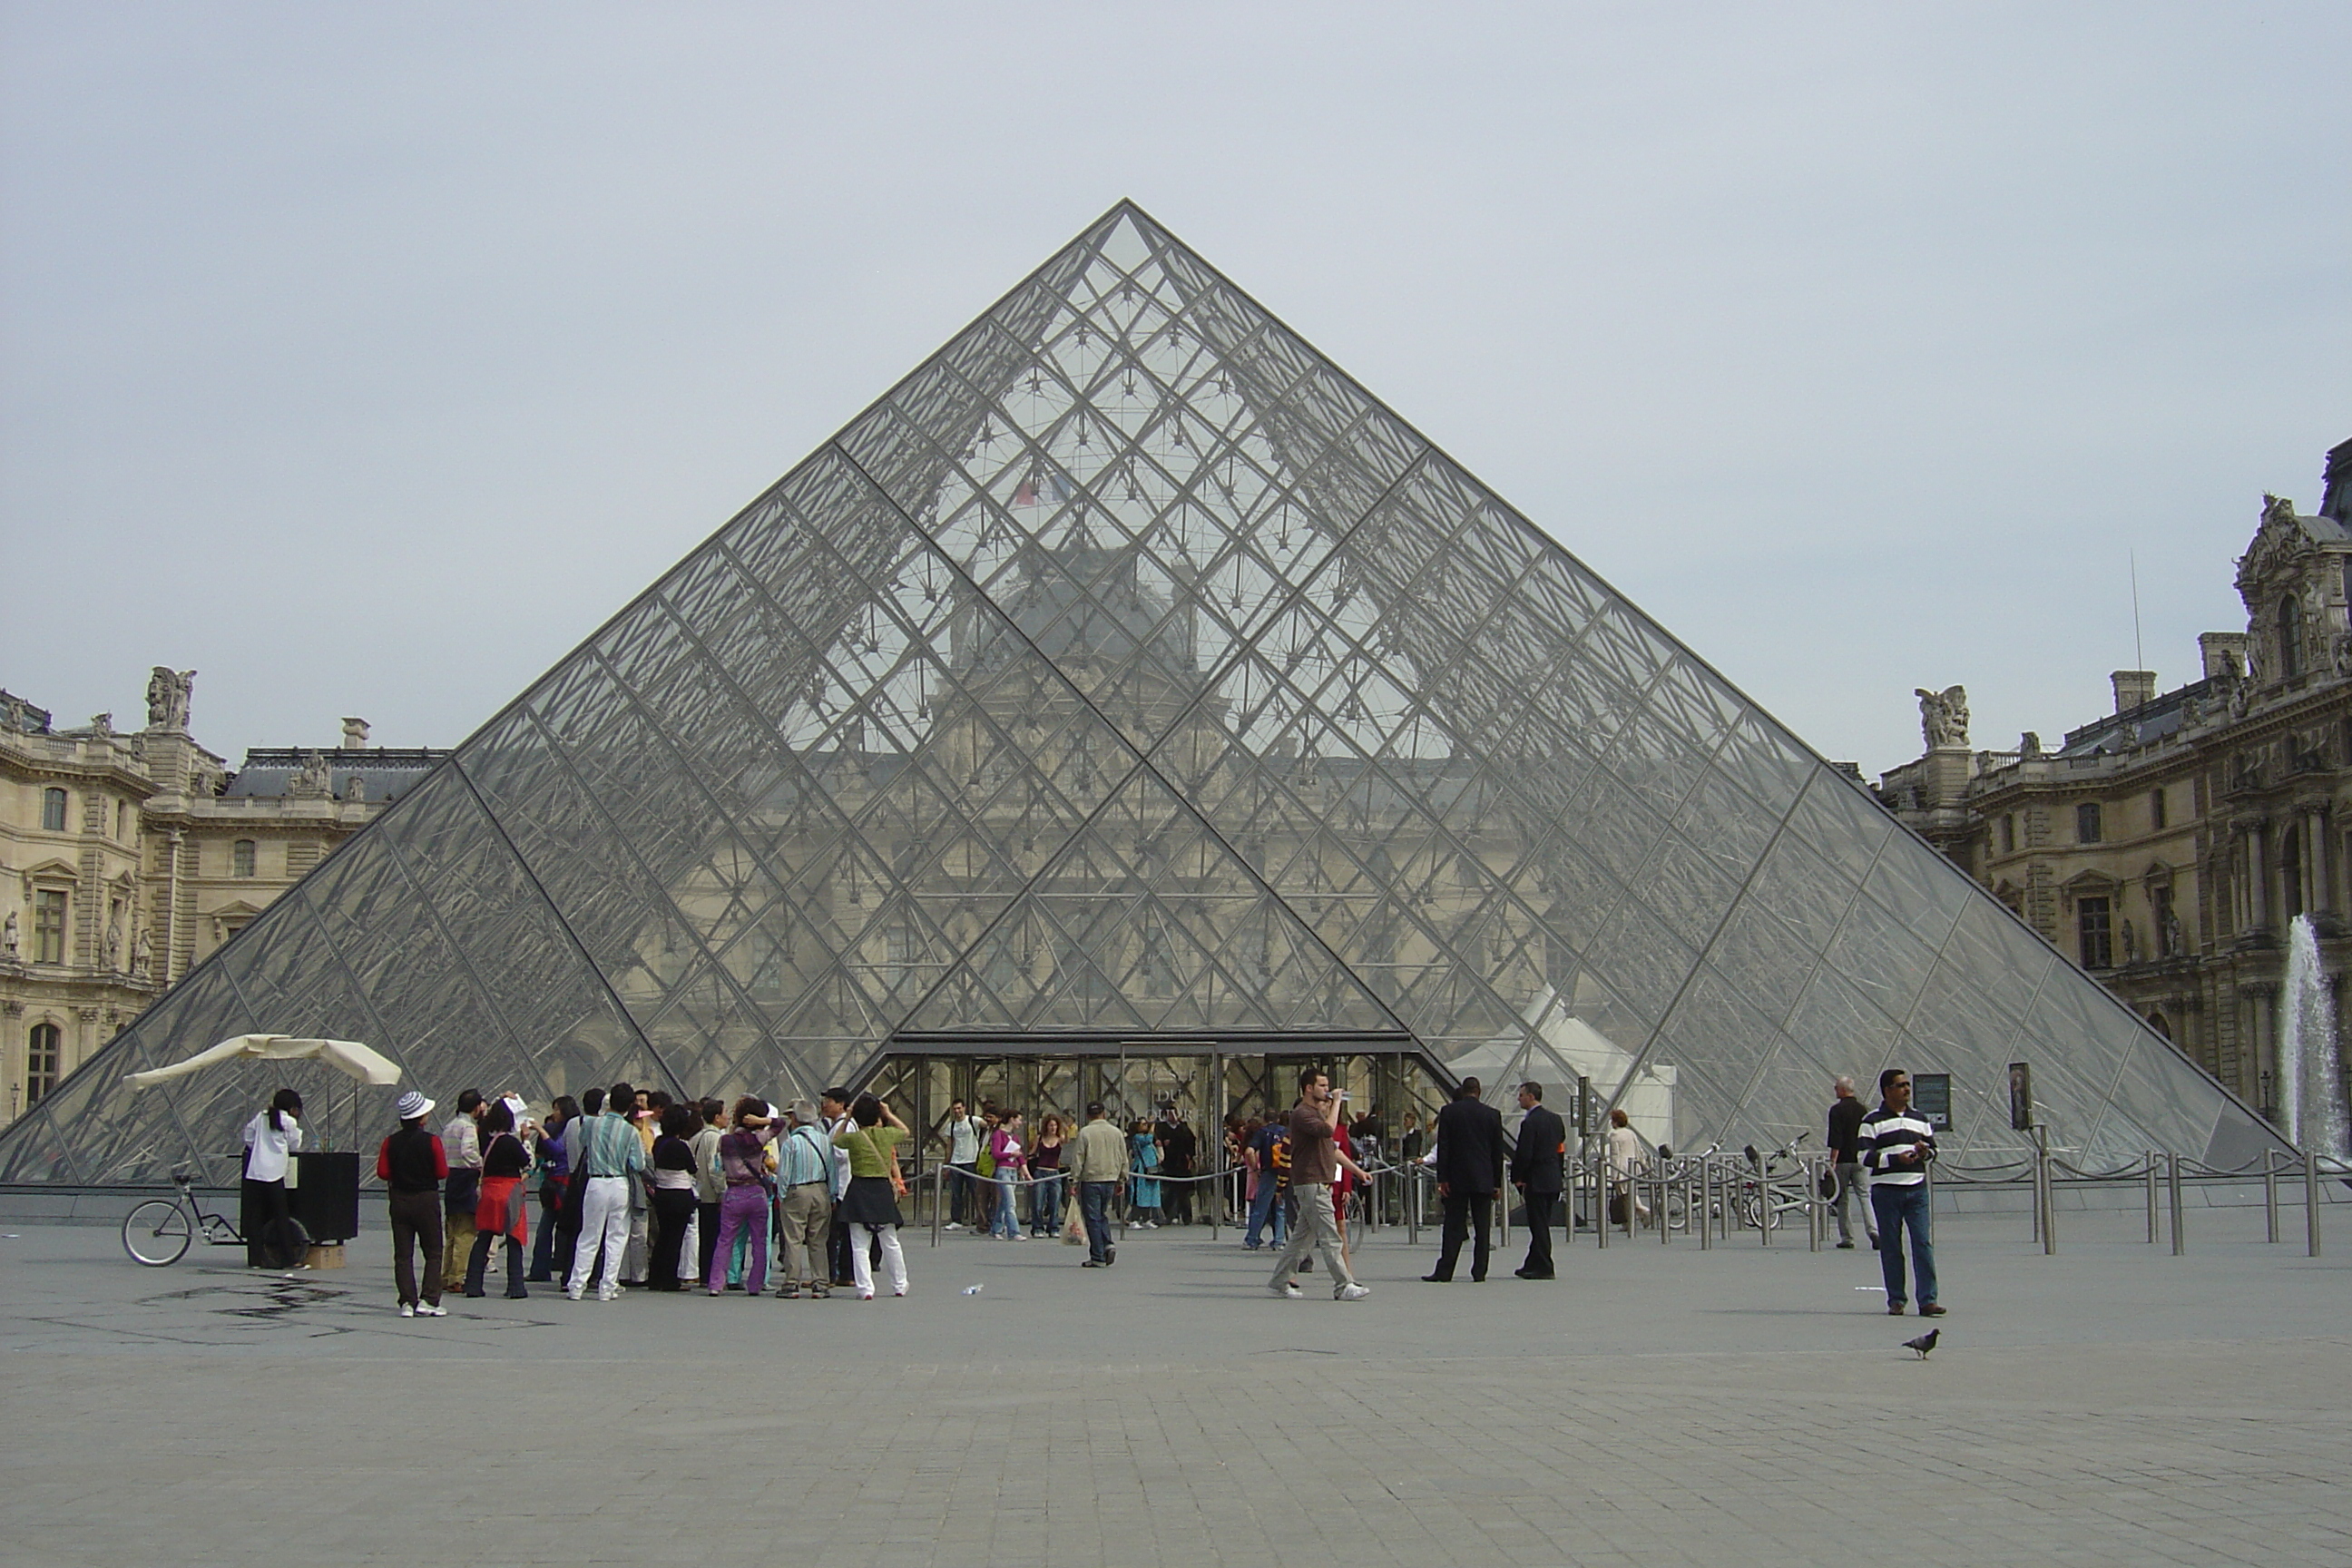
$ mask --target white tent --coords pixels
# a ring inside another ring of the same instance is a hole
[[[138,1089],[197,1072],[211,1066],[239,1058],[290,1060],[314,1059],[325,1061],[362,1082],[380,1086],[395,1085],[403,1076],[401,1068],[362,1043],[334,1039],[301,1038],[280,1035],[257,1034],[237,1037],[219,1042],[194,1056],[163,1068],[125,1075],[125,1079]]]

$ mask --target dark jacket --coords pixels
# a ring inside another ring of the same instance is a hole
[[[1861,1126],[1867,1110],[1858,1097],[1845,1096],[1838,1099],[1829,1111],[1826,1140],[1836,1163],[1852,1164],[1859,1162],[1858,1143]]]
[[[1444,1107],[1435,1118],[1437,1177],[1454,1194],[1491,1194],[1500,1190],[1504,1167],[1504,1137],[1500,1114],[1493,1108],[1475,1099],[1460,1098]]]
[[[1562,1118],[1538,1104],[1528,1111],[1522,1121],[1511,1164],[1512,1183],[1532,1193],[1555,1194],[1564,1191],[1564,1151],[1566,1130]]]

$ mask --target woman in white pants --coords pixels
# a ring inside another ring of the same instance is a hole
[[[851,1179],[838,1215],[843,1223],[862,1227],[871,1240],[877,1241],[897,1297],[905,1297],[908,1288],[906,1266],[897,1230],[902,1222],[891,1180],[895,1145],[908,1133],[904,1123],[871,1093],[860,1094],[852,1106],[848,1123],[833,1134],[832,1142],[848,1152]],[[875,1292],[867,1242],[853,1235],[851,1251],[854,1277],[859,1300],[873,1300]]]

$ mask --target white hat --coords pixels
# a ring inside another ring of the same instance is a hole
[[[436,1102],[416,1090],[410,1090],[402,1095],[396,1105],[396,1116],[404,1121],[420,1119],[429,1114],[435,1107]]]

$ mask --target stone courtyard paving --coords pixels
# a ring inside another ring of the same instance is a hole
[[[1,1239],[0,1564],[345,1563],[1260,1564],[1301,1554],[1348,1564],[2352,1563],[2352,1262],[2305,1258],[2293,1215],[2284,1245],[2263,1245],[2261,1215],[2193,1211],[2188,1256],[2143,1244],[2138,1215],[2065,1216],[2061,1255],[2042,1258],[2020,1216],[1940,1219],[1944,1342],[1924,1364],[1900,1345],[1925,1325],[1885,1316],[1872,1253],[1643,1241],[1563,1248],[1558,1283],[1513,1280],[1516,1246],[1486,1284],[1423,1285],[1433,1250],[1385,1232],[1359,1249],[1369,1301],[1274,1300],[1262,1289],[1267,1260],[1196,1228],[1131,1236],[1111,1271],[1079,1270],[1075,1248],[908,1235],[914,1293],[874,1303],[626,1297],[616,1303],[455,1301],[446,1321],[398,1320],[381,1230],[353,1245],[352,1268],[283,1279],[247,1276],[230,1249],[199,1250],[167,1270],[132,1267],[110,1230],[22,1226]]]

